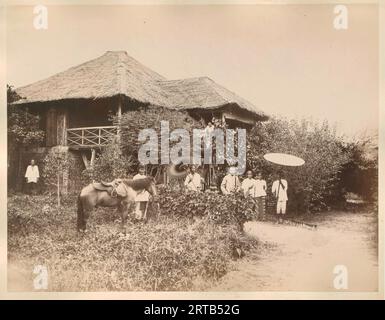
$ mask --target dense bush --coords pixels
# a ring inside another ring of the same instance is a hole
[[[340,188],[348,192],[356,194],[362,199],[376,204],[378,200],[378,136],[372,135],[374,136],[364,136],[349,142],[345,147],[346,152],[350,154],[350,159],[344,166],[340,175],[341,183],[342,181]]]
[[[54,205],[55,199],[45,196],[30,197],[26,196],[11,196],[8,202],[8,253],[10,266],[17,266],[19,278],[25,278],[26,284],[32,286],[33,269],[35,265],[45,265],[48,269],[48,290],[52,291],[165,290],[202,290],[213,284],[231,268],[231,260],[239,256],[233,252],[245,252],[255,246],[256,242],[240,233],[236,225],[214,223],[208,216],[192,219],[183,216],[163,213],[156,219],[152,219],[146,224],[128,222],[126,236],[120,234],[119,215],[111,209],[99,209],[92,214],[89,223],[89,231],[84,237],[80,237],[75,230],[76,222],[76,199],[72,196],[63,199],[63,206],[58,210]]]
[[[302,212],[328,210],[333,205],[343,200],[340,185],[340,173],[343,167],[350,159],[350,153],[344,147],[344,140],[336,134],[326,121],[322,123],[317,123],[305,119],[300,121],[272,118],[269,122],[258,123],[248,135],[247,161],[249,168],[261,170],[270,187],[276,177],[276,173],[280,167],[269,163],[263,159],[263,155],[270,152],[290,153],[305,159],[305,165],[301,167],[283,167],[283,175],[289,182],[289,210],[296,212]]]
[[[231,224],[238,225],[241,229],[244,222],[251,220],[255,220],[260,218],[256,212],[254,201],[250,198],[245,198],[242,193],[225,196],[221,194],[212,192],[176,192],[165,186],[160,192],[159,200],[161,211],[162,213],[173,216],[191,217],[206,217],[210,220],[218,224]]]
[[[126,178],[131,176],[134,172],[134,166],[135,162],[132,156],[127,155],[123,154],[118,144],[114,140],[110,145],[105,148],[102,153],[98,155],[95,159],[93,165],[83,171],[83,176],[87,182],[94,180],[99,181],[110,181],[116,178]]]

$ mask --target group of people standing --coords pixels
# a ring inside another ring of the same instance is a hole
[[[265,215],[266,207],[267,185],[266,181],[262,178],[262,174],[259,170],[255,175],[252,170],[247,170],[245,179],[241,182],[238,175],[236,173],[236,168],[232,167],[228,167],[228,172],[223,179],[220,186],[221,192],[226,195],[242,192],[245,197],[250,197],[255,200],[257,212],[260,214]],[[288,199],[287,191],[288,189],[288,185],[287,180],[282,178],[282,172],[277,172],[277,178],[272,185],[271,191],[277,203],[276,206],[276,212],[279,216],[279,222],[282,222],[282,217],[286,212],[286,206]],[[184,185],[187,191],[193,191],[198,192],[203,189],[204,180],[197,171],[195,166],[191,166],[190,171],[185,180]]]

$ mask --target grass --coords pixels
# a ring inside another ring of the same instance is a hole
[[[57,210],[54,197],[44,196],[31,197],[23,195],[13,195],[8,198],[8,259],[12,270],[17,270],[16,286],[9,282],[11,288],[29,288],[33,280],[33,268],[37,265],[45,265],[49,271],[48,291],[87,291],[202,290],[214,283],[232,268],[232,262],[239,252],[244,252],[256,245],[255,241],[245,237],[235,224],[216,224],[205,217],[197,218],[163,215],[144,224],[128,222],[126,236],[120,233],[120,216],[112,209],[96,209],[89,221],[89,229],[87,235],[79,236],[76,230],[76,198],[71,196],[63,200],[63,206]]]

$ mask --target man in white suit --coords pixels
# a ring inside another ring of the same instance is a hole
[[[288,187],[288,183],[286,179],[281,178],[281,174],[279,174],[279,178],[273,182],[272,188],[272,192],[275,197],[277,201],[277,203],[276,212],[279,217],[279,222],[282,223],[282,218],[286,213],[286,206],[288,199],[287,193]]]

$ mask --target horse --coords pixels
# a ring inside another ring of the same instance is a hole
[[[101,207],[109,207],[118,208],[121,218],[121,228],[124,230],[128,212],[135,200],[137,194],[145,190],[149,192],[155,199],[157,195],[157,191],[155,185],[155,179],[152,177],[146,177],[146,178],[134,180],[132,179],[119,179],[117,186],[113,187],[112,182],[100,190],[96,188],[95,184],[92,183],[83,188],[78,196],[77,203],[77,230],[84,233],[86,230],[87,219],[94,208]],[[98,184],[100,186],[104,186],[99,184]]]

